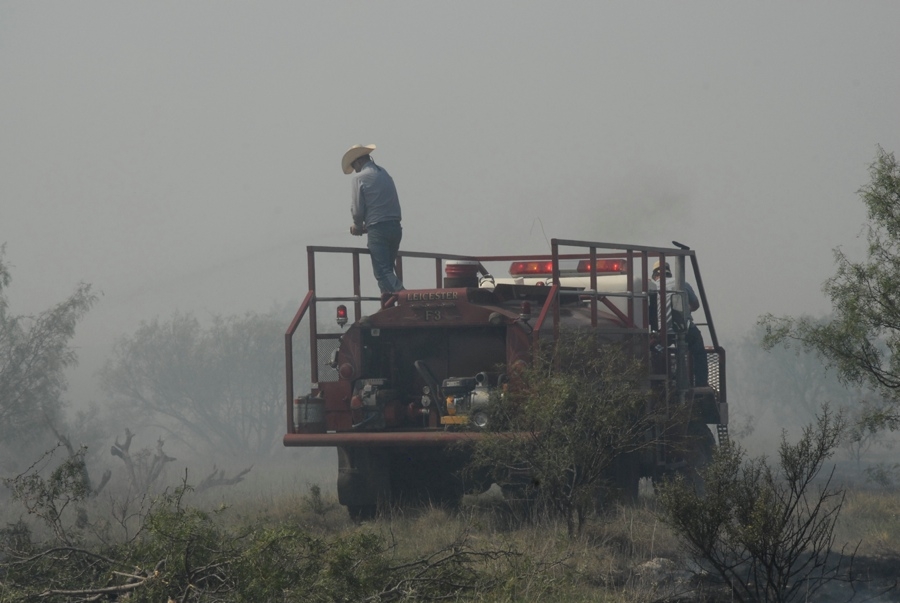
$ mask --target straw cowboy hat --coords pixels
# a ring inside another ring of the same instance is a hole
[[[344,174],[349,174],[354,171],[351,164],[357,159],[369,154],[376,149],[376,145],[354,145],[344,153],[342,160],[342,169]]]

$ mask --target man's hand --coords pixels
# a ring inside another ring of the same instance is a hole
[[[351,225],[350,230],[351,235],[358,236],[360,236],[365,233],[365,228],[361,229],[357,228],[355,225]]]

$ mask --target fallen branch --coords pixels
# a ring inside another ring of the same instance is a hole
[[[40,598],[44,598],[61,595],[66,596],[95,596],[98,598],[102,595],[131,592],[143,586],[148,582],[157,578],[158,574],[155,571],[154,574],[144,577],[137,581],[115,586],[74,590],[49,590],[37,595]]]
[[[219,486],[227,486],[236,484],[243,481],[243,476],[250,472],[253,466],[246,468],[233,477],[229,478],[225,477],[225,470],[220,470],[214,465],[212,472],[195,487],[195,492],[201,492],[208,489]]]

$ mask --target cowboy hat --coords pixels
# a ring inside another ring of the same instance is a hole
[[[668,262],[666,262],[665,265],[666,276],[671,278],[672,274]],[[655,272],[659,270],[660,266],[660,261],[658,260],[654,263],[653,267],[653,271]]]
[[[354,171],[351,164],[357,159],[369,154],[376,149],[376,145],[354,145],[344,153],[342,160],[342,169],[345,174],[349,174]]]

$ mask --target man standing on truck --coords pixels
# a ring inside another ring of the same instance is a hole
[[[349,232],[357,237],[367,233],[367,247],[370,253],[375,278],[382,294],[404,290],[403,284],[394,272],[395,263],[402,235],[400,206],[397,191],[393,180],[387,171],[373,161],[370,155],[376,145],[354,145],[343,156],[342,169],[345,174],[353,174],[351,212],[353,222]]]
[[[692,319],[691,312],[699,309],[700,305],[699,299],[689,283],[683,282],[684,292],[687,297],[688,308],[685,312],[684,321],[687,327],[685,335],[685,341],[691,353],[695,387],[708,386],[708,360],[702,334]],[[653,265],[652,278],[658,287],[660,279],[672,279],[672,274],[667,261],[664,266],[665,272],[664,276],[661,275],[660,262],[658,261]],[[666,312],[671,314],[671,299],[666,304]],[[667,294],[671,291],[669,283],[667,280]],[[667,322],[671,322],[672,317],[667,315]]]

